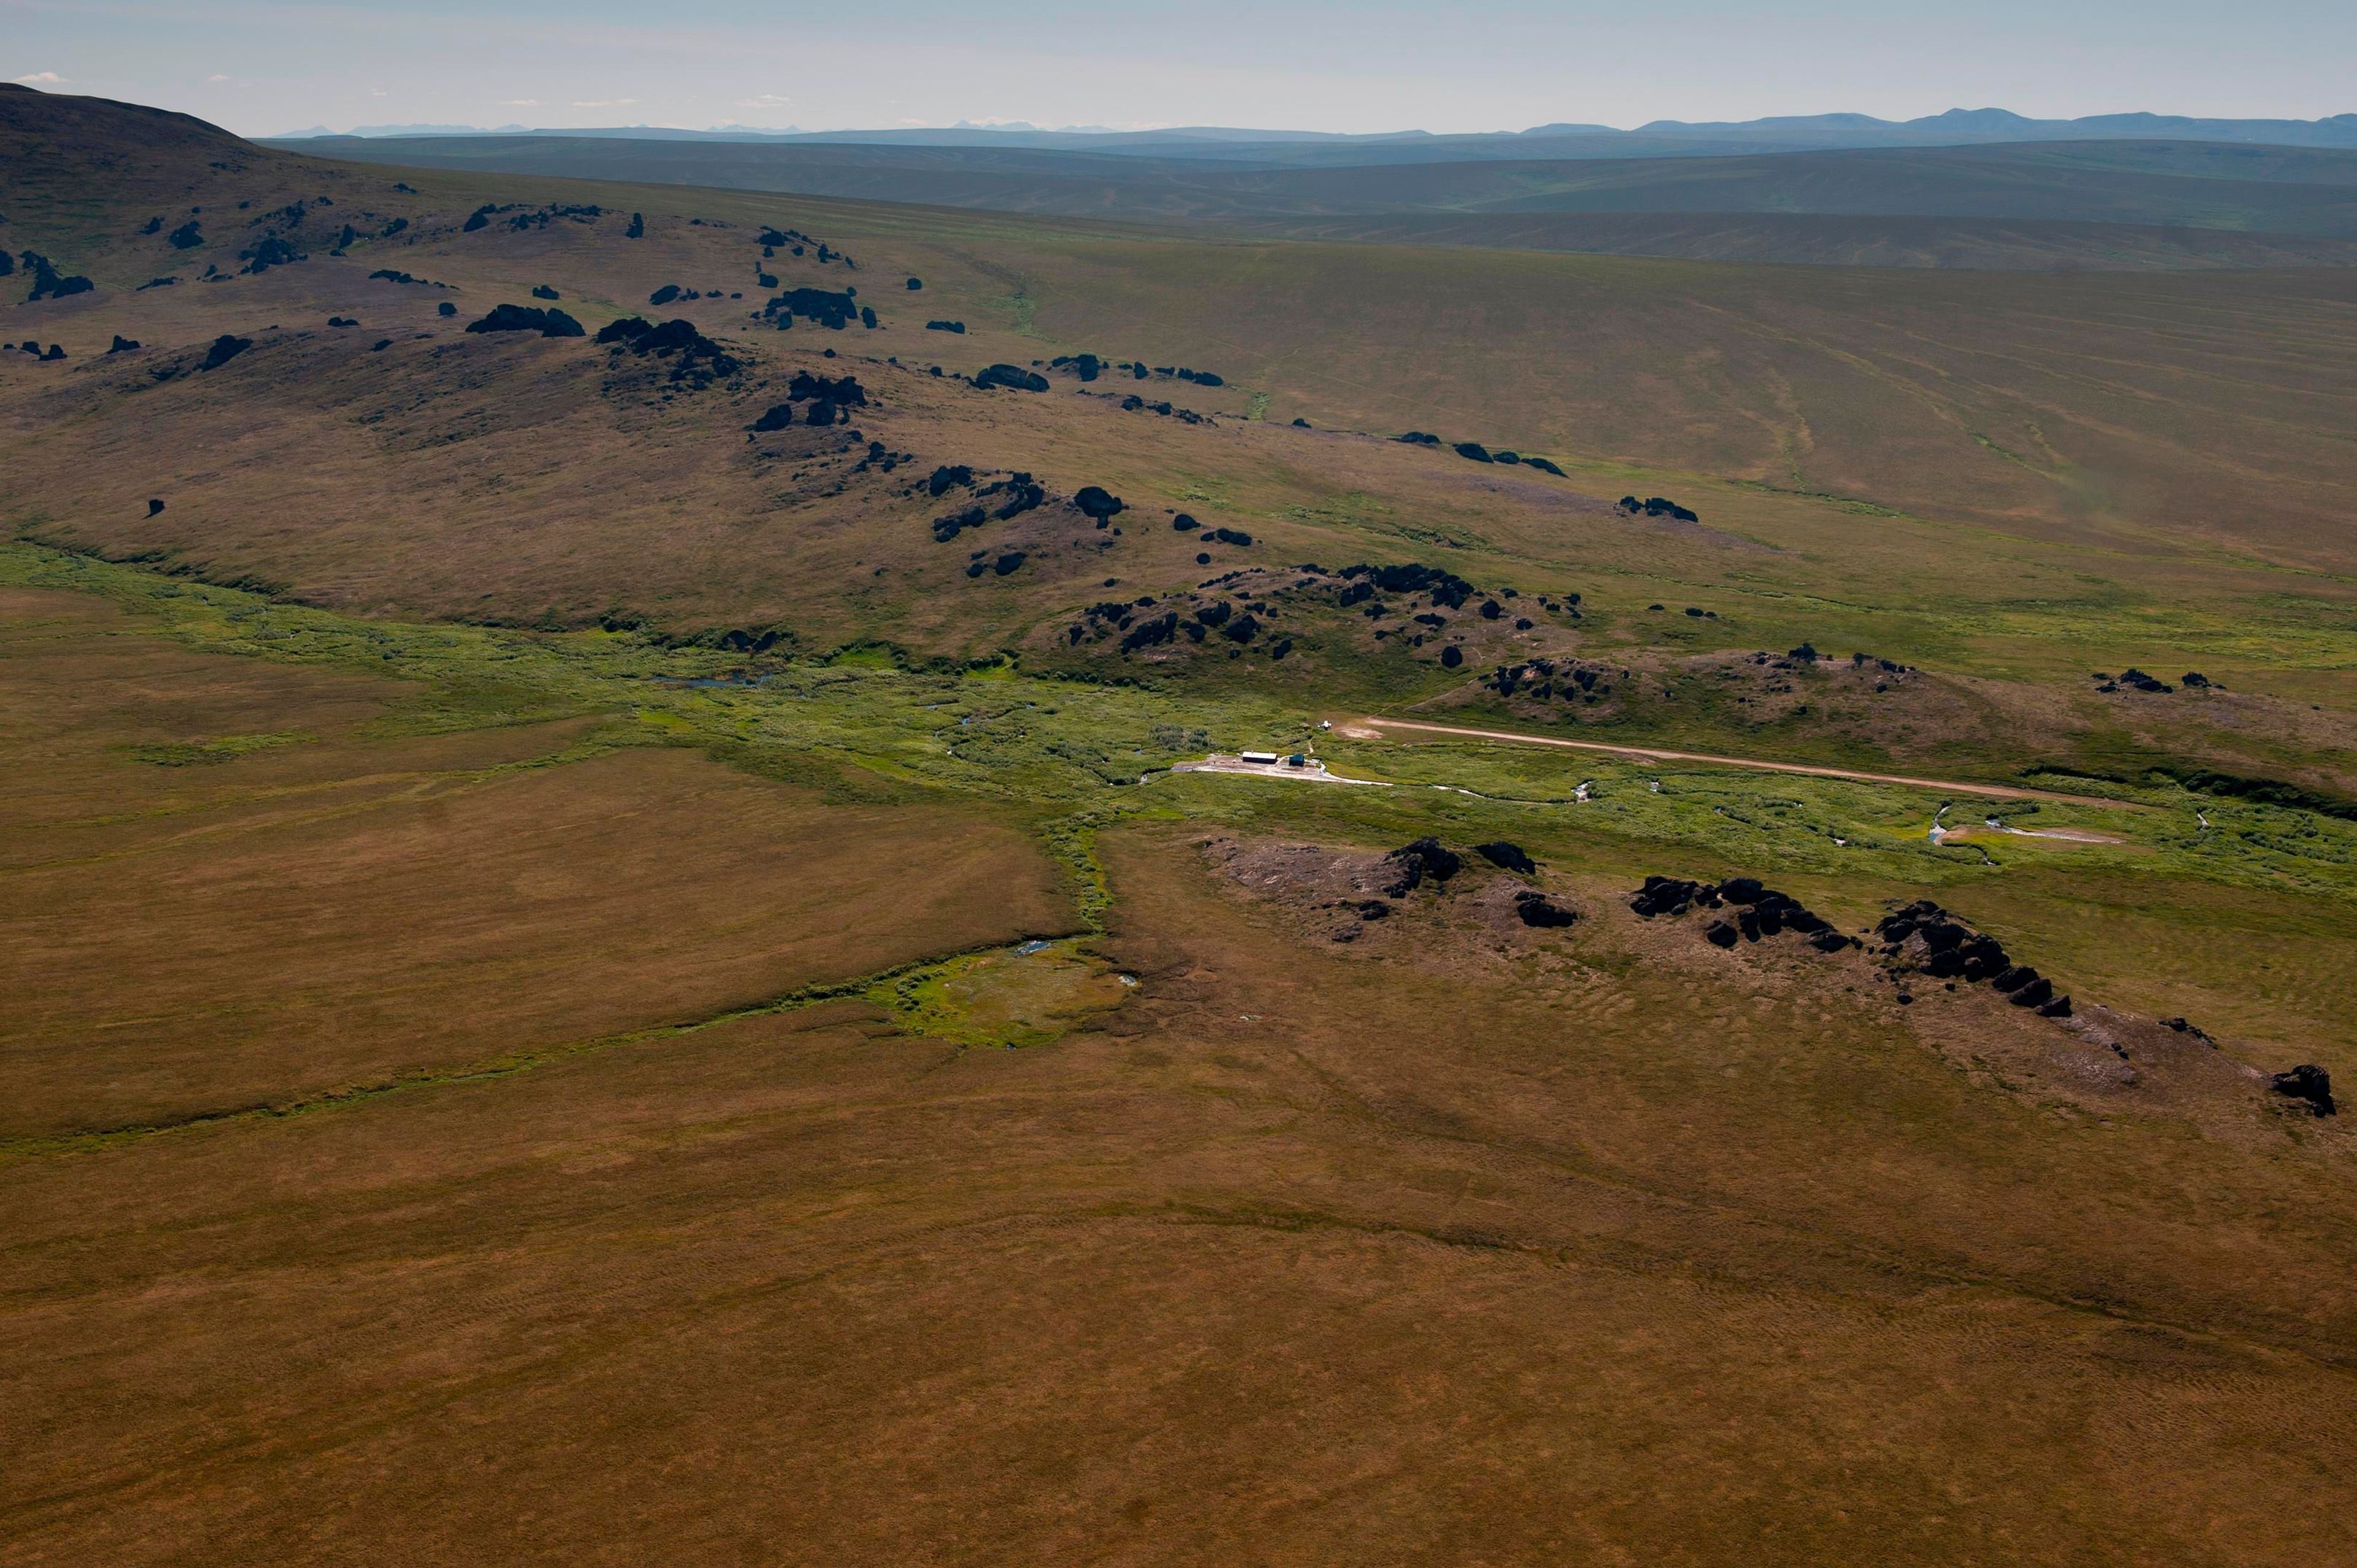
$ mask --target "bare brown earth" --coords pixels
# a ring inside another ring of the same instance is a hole
[[[1805,966],[1856,961],[1706,949],[1688,925],[1642,926],[1587,888],[1583,925],[1522,956],[1487,951],[1478,890],[1426,897],[1417,960],[1329,951],[1282,897],[1240,886],[1182,839],[1108,845],[1124,916],[1106,950],[1145,983],[1103,1025],[1045,1051],[969,1051],[886,1031],[852,1004],[586,1054],[516,1078],[414,1091],[286,1122],[231,1123],[9,1170],[10,1371],[8,1561],[640,1561],[651,1554],[787,1561],[1002,1561],[1077,1553],[1127,1561],[2329,1562],[2352,1551],[2346,1478],[2318,1460],[2352,1439],[2344,1133],[2271,1111],[2234,1075],[2146,1069],[2126,1084],[2112,1052],[2037,1020],[1966,1016],[1978,996],[1891,1006],[1862,968],[1828,989]],[[95,1337],[130,1349],[101,1359],[56,1353]]]
[[[171,650],[99,602],[64,595],[16,595],[0,614],[0,788],[7,854],[0,877],[0,988],[15,999],[0,1026],[0,1139],[176,1122],[524,1057],[640,1026],[683,1022],[939,953],[1065,928],[1052,872],[1011,826],[970,810],[829,806],[678,750],[597,754],[578,723],[410,739],[371,736],[361,724],[399,689]],[[272,742],[242,755],[205,754],[265,725]]]

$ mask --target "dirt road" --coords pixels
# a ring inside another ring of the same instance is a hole
[[[2132,803],[2024,788],[1884,774],[1784,761],[1700,754],[1655,747],[1633,746],[1369,716],[1341,726],[1344,734],[1403,730],[1598,752],[1636,759],[1688,762],[1912,787],[2007,799],[2039,800],[2127,810],[2136,809]]]

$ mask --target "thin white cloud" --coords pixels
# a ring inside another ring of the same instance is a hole
[[[499,101],[499,106],[514,107],[526,107],[536,108],[541,106],[540,101],[530,99],[521,99],[519,100]]]
[[[737,106],[745,108],[783,108],[791,105],[792,101],[789,96],[773,93],[762,93],[748,99],[737,101]]]
[[[38,86],[61,84],[67,80],[55,71],[46,70],[20,76],[13,80],[19,84]]]
[[[207,80],[213,83],[227,83],[231,79],[228,74],[216,72],[210,75]]]
[[[577,108],[600,108],[621,107],[634,104],[637,101],[631,97],[608,100],[587,101],[573,101],[570,106]]]

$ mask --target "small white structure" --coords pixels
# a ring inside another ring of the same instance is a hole
[[[1246,750],[1240,753],[1240,759],[1246,764],[1274,765],[1278,759],[1277,754],[1272,751],[1259,751]]]

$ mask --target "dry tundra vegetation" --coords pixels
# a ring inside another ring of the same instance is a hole
[[[0,1562],[2341,1562],[2357,1558],[2357,1152],[2324,1087],[2357,1070],[2357,746],[2350,704],[2357,273],[2337,267],[2080,274],[1790,267],[1289,238],[830,199],[323,162],[128,106],[0,88]],[[1178,761],[1265,745],[1389,787],[1340,789],[1170,769]],[[1623,747],[1595,751],[1364,725],[1366,714]],[[1797,774],[1631,754],[1648,747],[1820,767]],[[551,312],[529,330],[468,331],[500,306]]]

